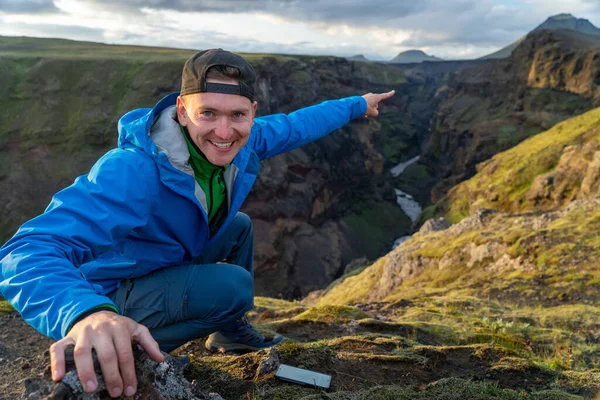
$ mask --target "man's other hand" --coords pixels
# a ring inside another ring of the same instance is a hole
[[[366,101],[367,105],[367,109],[364,117],[375,117],[379,115],[378,104],[382,101],[392,97],[395,93],[395,90],[391,90],[390,92],[378,94],[368,93],[362,96]]]
[[[74,344],[74,359],[79,378],[86,392],[94,392],[98,386],[93,364],[92,349],[96,351],[106,385],[111,397],[117,397],[121,395],[132,396],[137,389],[137,384],[132,347],[132,343],[139,343],[144,349],[151,359],[157,362],[163,362],[164,358],[157,343],[152,337],[148,329],[129,318],[122,316],[110,311],[99,311],[87,317],[76,323],[64,338],[54,343],[50,348],[52,377],[55,382],[61,380],[65,374],[65,348]]]

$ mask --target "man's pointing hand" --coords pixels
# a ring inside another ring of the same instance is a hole
[[[362,96],[366,100],[367,104],[367,109],[364,117],[375,117],[379,115],[378,104],[382,101],[392,97],[395,93],[395,90],[388,91],[390,92],[380,94],[368,93]]]

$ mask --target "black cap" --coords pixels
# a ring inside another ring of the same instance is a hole
[[[256,78],[255,71],[248,61],[236,54],[220,49],[211,49],[197,53],[188,59],[184,65],[182,75],[181,96],[189,94],[205,92],[211,92],[240,95],[248,98],[254,102],[254,85]],[[231,84],[209,83],[206,82],[206,73],[209,68],[219,65],[227,66],[236,68],[240,71],[239,84],[235,85]]]

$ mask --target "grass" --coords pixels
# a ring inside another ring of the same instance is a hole
[[[299,306],[299,303],[294,301],[290,301],[279,299],[270,298],[266,297],[256,296],[254,300],[255,307],[260,308],[270,309],[276,311],[284,311],[293,309]]]
[[[426,341],[431,344],[450,345],[491,344],[552,369],[568,370],[573,369],[581,371],[592,368],[600,368],[600,342],[589,343],[599,329],[600,308],[590,305],[574,304],[552,307],[544,307],[510,306],[472,296],[466,296],[453,292],[441,296],[431,295],[408,298],[410,306],[401,308],[402,312],[394,311],[394,318],[387,324],[400,324],[406,332],[413,332],[409,337]],[[357,319],[362,315],[354,315],[343,318],[336,317],[338,308],[332,306],[315,308],[305,312],[301,320],[336,322],[348,322],[351,318]],[[359,321],[359,325],[364,327],[375,326],[392,331],[397,328],[371,320]],[[400,300],[393,296],[387,299],[395,304],[406,302],[407,296]]]
[[[381,278],[384,265],[388,257],[382,257],[369,267],[358,274],[354,274],[351,272],[348,276],[340,278],[340,283],[330,289],[318,300],[317,305],[343,305],[366,301],[370,293],[373,288]]]
[[[474,177],[454,187],[448,194],[447,198],[438,204],[438,208],[445,211],[446,218],[453,222],[457,222],[471,213],[472,208],[492,208],[505,211],[520,212],[532,209],[532,204],[525,199],[536,177],[548,173],[556,167],[565,147],[572,145],[578,146],[582,143],[592,143],[600,141],[600,109],[596,109],[563,122],[544,132],[530,138],[509,150],[495,155],[492,159],[485,162]],[[571,185],[581,184],[581,179],[573,177]],[[550,204],[545,203],[541,205],[547,208]]]
[[[0,301],[0,314],[4,314],[7,313],[14,311],[14,308],[10,305],[8,301],[4,300]]]
[[[0,58],[16,58],[20,59],[37,58],[65,59],[70,60],[96,60],[101,59],[134,61],[147,63],[175,60],[182,62],[198,51],[193,49],[185,49],[127,45],[118,45],[60,39],[33,38],[27,37],[12,37],[0,36]],[[283,62],[300,57],[307,59],[322,58],[332,58],[327,56],[302,56],[264,53],[238,53],[253,63],[261,62],[265,57],[271,57]]]
[[[332,305],[328,305],[326,306],[314,307],[294,317],[292,319],[298,321],[309,320],[317,322],[336,323],[348,322],[352,320],[356,320],[370,317],[369,315],[355,307]]]
[[[385,315],[389,321],[370,319],[358,320],[353,333],[346,330],[351,320],[363,317],[365,313],[358,308],[343,306],[314,307],[295,317],[280,320],[268,325],[285,334],[286,340],[276,348],[282,363],[332,375],[332,389],[325,391],[288,383],[275,379],[271,373],[258,378],[256,371],[265,353],[252,353],[240,356],[206,356],[196,359],[187,379],[202,379],[204,390],[216,391],[226,398],[239,399],[468,399],[590,399],[597,390],[600,379],[600,371],[589,366],[577,368],[568,360],[579,357],[573,331],[568,335],[560,335],[570,315],[590,315],[588,322],[582,323],[581,328],[597,331],[594,321],[597,310],[578,307],[549,309],[548,319],[535,319],[543,314],[537,309],[512,307],[473,296],[446,295],[415,298],[398,302],[381,304],[376,312]],[[271,304],[278,309],[290,306],[265,299],[263,305]],[[598,355],[597,345],[588,348],[587,357]],[[330,338],[324,338],[319,329],[332,330]],[[296,334],[305,338],[302,342],[295,340]],[[544,354],[553,346],[554,354]]]

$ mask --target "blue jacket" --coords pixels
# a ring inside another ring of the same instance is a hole
[[[279,114],[255,119],[248,142],[236,156],[224,177],[227,185],[229,213],[223,225],[213,237],[209,237],[205,195],[193,177],[186,144],[174,119],[177,92],[160,100],[153,109],[143,108],[126,113],[119,121],[119,145],[97,161],[88,174],[78,177],[72,185],[55,194],[44,213],[24,224],[0,250],[0,292],[22,315],[25,320],[40,332],[55,339],[63,338],[71,324],[82,314],[97,306],[109,304],[116,307],[105,295],[118,287],[121,280],[143,276],[159,268],[189,263],[218,237],[238,211],[249,192],[258,174],[260,161],[301,146],[324,136],[366,112],[366,101],[359,96],[326,102],[285,115]]]

